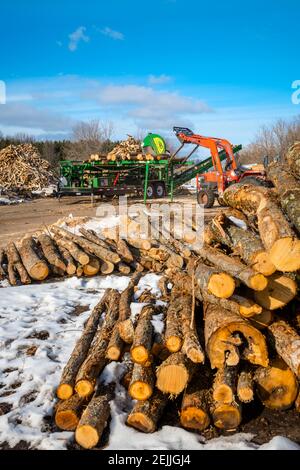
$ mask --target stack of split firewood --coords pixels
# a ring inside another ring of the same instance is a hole
[[[37,149],[32,144],[24,144],[16,146],[11,145],[4,149],[0,153],[0,166],[1,170],[0,175],[0,188],[18,190],[26,190],[31,191],[36,190],[40,190],[47,187],[54,182],[54,177],[50,169],[50,165],[47,161],[42,159]]]
[[[140,141],[135,139],[129,135],[127,139],[119,143],[112,151],[107,154],[107,160],[111,161],[134,160],[144,161],[145,160],[154,160],[154,156],[150,154],[146,154],[146,155],[142,153],[142,149]]]

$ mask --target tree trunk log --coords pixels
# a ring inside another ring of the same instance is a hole
[[[100,440],[108,420],[110,416],[110,407],[109,402],[107,396],[103,395],[104,396],[93,397],[83,414],[77,427],[75,434],[75,439],[78,444],[82,447],[86,449],[90,449],[96,446]]]
[[[89,255],[79,248],[78,245],[70,240],[65,239],[58,236],[54,236],[54,239],[58,246],[68,251],[75,260],[82,266],[83,266],[89,263]]]
[[[153,392],[155,381],[155,377],[153,371],[152,366],[146,367],[140,364],[135,363],[133,369],[131,381],[129,387],[129,393],[132,398],[138,400],[143,401],[149,399]]]
[[[0,281],[6,278],[6,274],[3,267],[5,253],[4,249],[1,249],[0,247]]]
[[[116,324],[112,332],[112,334],[106,350],[106,358],[112,361],[118,361],[121,356],[124,347],[124,343],[120,335],[119,331],[118,324]]]
[[[268,282],[265,276],[255,271],[251,268],[245,265],[236,259],[233,258],[220,252],[216,249],[211,247],[206,247],[197,250],[197,253],[203,260],[207,261],[223,271],[238,279],[253,290],[261,291],[265,289]]]
[[[35,280],[42,281],[48,277],[49,273],[49,269],[45,261],[39,258],[35,250],[34,240],[30,237],[22,240],[20,244],[17,248],[24,266],[27,272],[31,278]]]
[[[181,424],[184,428],[193,430],[202,431],[208,427],[210,423],[209,411],[211,404],[211,373],[203,368],[199,372],[199,376],[196,378],[194,377],[185,390],[182,402],[180,417]]]
[[[181,305],[181,314],[182,330],[184,339],[183,343],[182,350],[191,361],[195,363],[204,363],[205,357],[204,352],[200,343],[195,325],[193,299],[192,295],[182,295],[179,297]]]
[[[237,380],[237,367],[230,367],[226,366],[223,368],[217,370],[215,377],[213,387],[213,398],[215,402],[226,404],[231,404],[235,400]]]
[[[232,296],[234,292],[235,288],[235,282],[231,275],[216,268],[209,267],[203,263],[199,263],[195,268],[194,275],[197,283],[201,290],[206,291],[220,298],[228,298]]]
[[[167,311],[166,322],[165,334],[164,336],[165,340],[165,344],[168,350],[173,353],[177,352],[181,349],[183,341],[182,327],[181,308],[181,297],[176,297],[176,295],[172,295],[169,306]]]
[[[157,390],[156,390],[149,400],[137,402],[135,406],[129,415],[127,419],[127,424],[132,427],[142,432],[147,433],[151,433],[156,431],[158,422],[162,415],[168,400],[166,395]]]
[[[225,309],[230,310],[239,315],[245,318],[249,318],[253,317],[262,313],[263,308],[252,300],[239,295],[234,295],[227,299],[218,298],[213,295],[200,290],[201,289],[196,289],[195,294],[198,299],[203,302],[206,302],[217,305]]]
[[[84,408],[88,402],[83,398],[82,398],[76,394],[72,396],[67,400],[64,400],[59,403],[56,409],[55,418],[55,423],[57,427],[63,430],[68,431],[75,431],[76,428],[80,420],[81,415]]]
[[[271,334],[272,341],[279,356],[281,357],[294,373],[299,380],[300,376],[300,337],[297,333],[289,324],[282,320],[278,320],[273,323],[268,327]]]
[[[178,353],[171,354],[159,367],[156,372],[157,378],[156,387],[161,391],[166,394],[179,395],[185,388],[191,379],[192,376],[195,369],[195,365],[181,352],[176,352]]]
[[[66,270],[67,274],[72,276],[73,275],[76,273],[76,265],[72,256],[68,250],[63,247],[58,245],[58,249],[63,259],[66,266]]]
[[[268,353],[265,339],[263,335],[247,321],[233,312],[228,310],[224,310],[218,306],[208,303],[204,303],[205,339],[206,349],[212,368],[221,368],[225,365],[229,366],[233,366],[238,364],[240,356],[251,363],[261,365],[265,368],[268,364]],[[242,350],[240,353],[238,347],[243,346]]]
[[[57,394],[58,398],[65,400],[69,398],[73,395],[74,388],[77,374],[81,366],[85,360],[99,324],[100,319],[108,299],[111,294],[112,290],[108,288],[105,292],[102,298],[93,310],[88,320],[81,336],[77,342],[73,351],[63,371],[60,383],[57,389]]]
[[[154,309],[152,305],[148,305],[143,308],[138,321],[135,331],[133,343],[131,349],[131,354],[132,360],[136,363],[141,364],[145,364],[149,359],[151,352],[153,340],[153,326],[151,322]]]
[[[101,266],[101,273],[105,275],[111,274],[114,270],[115,268],[114,264],[108,261],[102,261]]]
[[[268,310],[275,310],[283,307],[289,303],[296,295],[297,291],[297,285],[295,281],[290,277],[281,273],[276,273],[268,278],[268,285],[263,291],[259,292],[255,292],[254,295],[256,302],[264,308]]]
[[[256,215],[260,236],[266,250],[268,251],[271,261],[275,266],[277,270],[290,272],[300,270],[300,243],[278,205],[272,192],[266,188],[248,185],[236,184],[226,189],[223,194],[223,198],[226,203],[232,207],[240,209],[248,215]]]
[[[300,185],[298,181],[292,175],[288,169],[278,162],[272,162],[267,169],[268,177],[273,183],[277,190],[282,209],[288,217],[290,221],[294,226],[300,235]]]
[[[13,271],[18,273],[20,277],[21,283],[26,285],[31,283],[31,280],[21,260],[18,252],[14,243],[10,242],[7,247],[6,253],[7,255],[8,262],[10,267],[10,271],[13,270]],[[13,278],[12,276],[12,282],[16,281],[15,275]],[[15,285],[17,284],[13,284],[11,285]]]
[[[298,141],[299,142],[295,142],[295,144],[290,147],[286,155],[286,157],[287,161],[292,173],[294,173],[297,178],[300,178],[300,142]]]
[[[245,263],[255,271],[267,276],[272,274],[277,270],[271,261],[270,262],[269,256],[264,247],[259,236],[248,229],[246,230],[237,226],[223,213],[223,214],[216,216],[210,224],[210,228],[214,236],[214,240],[229,247],[242,258]]]
[[[138,284],[142,274],[139,272],[133,275],[127,287],[121,294],[119,305],[119,321],[118,325],[120,337],[122,338],[124,342],[128,344],[132,344],[134,336],[134,326],[132,320],[130,319],[131,313],[131,304],[135,289]]]
[[[254,378],[257,386],[256,389],[258,395],[264,406],[271,409],[282,410],[290,408],[296,399],[298,391],[298,384],[295,375],[281,358],[276,358],[270,362],[270,365],[266,368],[260,367],[256,370]]]
[[[110,337],[118,317],[118,307],[120,295],[117,291],[113,290],[110,294],[109,298],[106,303],[107,308],[104,322],[102,326],[95,335],[94,340],[91,346],[88,354],[85,360],[82,364],[78,372],[76,379],[76,385],[75,389],[80,396],[85,397],[90,395],[93,393],[98,376],[106,364],[106,352]]]
[[[131,267],[126,264],[122,262],[121,262],[119,263],[118,263],[117,267],[119,272],[125,275],[129,275],[131,271]]]
[[[240,401],[246,403],[247,403],[251,402],[254,398],[254,389],[253,374],[251,370],[245,370],[240,373],[238,377],[237,388],[237,395]]]
[[[98,258],[94,257],[90,257],[89,262],[89,263],[83,266],[83,271],[85,276],[95,276],[100,270],[100,262]]]
[[[42,249],[44,255],[50,266],[54,266],[65,272],[67,268],[65,264],[61,258],[50,236],[46,234],[41,234],[37,239]]]
[[[228,431],[232,431],[237,429],[240,424],[242,419],[241,410],[241,406],[237,402],[233,402],[230,404],[216,403],[211,407],[211,411],[212,417],[214,424],[217,428],[222,429]]]

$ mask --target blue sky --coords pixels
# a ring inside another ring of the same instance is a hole
[[[131,0],[71,0],[57,1],[15,0],[1,5],[0,52],[0,79],[6,82],[7,103],[0,106],[0,130],[6,134],[22,131],[43,137],[67,137],[76,123],[81,120],[97,119],[115,122],[115,138],[122,138],[128,133],[156,131],[168,136],[173,125],[186,125],[203,134],[228,138],[232,142],[245,144],[252,139],[260,125],[269,123],[278,118],[288,118],[300,113],[300,105],[292,104],[292,82],[300,79],[299,42],[299,28],[300,6],[299,0],[222,1],[154,0],[150,2]]]

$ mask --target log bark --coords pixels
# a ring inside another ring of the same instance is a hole
[[[177,352],[181,349],[183,341],[182,327],[181,308],[181,297],[177,297],[172,294],[170,303],[167,311],[166,320],[166,325],[164,339],[165,337],[165,344],[168,350],[173,353]]]
[[[4,261],[5,253],[4,249],[0,248],[0,280],[2,280],[6,278],[6,274],[4,270],[3,265]]]
[[[260,367],[256,370],[254,378],[256,383],[256,390],[258,395],[264,406],[271,409],[282,410],[290,408],[296,399],[298,391],[298,384],[295,375],[281,358],[276,358],[271,361],[269,366],[265,368]]]
[[[58,246],[68,251],[72,257],[73,258],[82,266],[83,266],[89,263],[89,255],[84,252],[77,244],[72,241],[67,239],[61,238],[58,236],[54,236],[54,239]]]
[[[223,198],[227,205],[241,210],[249,216],[254,215],[257,219],[258,228],[261,239],[265,248],[268,252],[271,261],[275,266],[277,270],[289,272],[300,270],[300,241],[284,216],[272,192],[266,188],[248,185],[236,184],[226,189],[223,195]]]
[[[225,404],[231,404],[235,399],[237,383],[237,367],[231,367],[225,366],[217,371],[215,375],[213,386],[213,398],[215,402],[219,402]]]
[[[168,279],[166,276],[163,276],[159,279],[158,286],[161,292],[161,298],[164,300],[168,301],[170,297],[170,293],[168,287],[169,280]]]
[[[270,310],[275,310],[283,307],[289,303],[296,295],[297,291],[297,285],[294,279],[285,275],[281,273],[276,273],[268,278],[268,285],[263,291],[254,293],[254,297],[257,303],[265,309]]]
[[[89,404],[83,413],[75,433],[75,439],[78,444],[82,447],[86,449],[90,449],[96,446],[100,440],[107,423],[110,416],[110,407],[109,402],[107,396],[103,395],[104,396],[93,397]]]
[[[136,363],[141,364],[145,364],[149,359],[151,352],[153,340],[153,326],[151,322],[152,316],[155,312],[154,307],[150,305],[144,306],[138,320],[137,326],[135,330],[134,338],[131,349],[131,354],[132,360]]]
[[[10,277],[11,277],[12,285],[16,285],[17,283],[16,276],[12,274],[12,270],[15,274],[16,272],[18,273],[22,284],[30,284],[31,280],[22,262],[18,252],[14,243],[10,242],[7,246],[6,252],[8,261]]]
[[[63,430],[68,431],[75,431],[76,428],[80,420],[81,415],[84,408],[87,404],[87,401],[76,394],[72,396],[67,400],[64,400],[59,403],[56,409],[55,416],[55,423],[57,427]]]
[[[182,426],[187,429],[202,431],[208,427],[210,423],[210,417],[209,413],[211,404],[211,374],[203,368],[199,373],[198,378],[194,377],[185,390],[181,405],[180,420]]]
[[[185,388],[191,379],[196,366],[181,352],[177,352],[170,355],[158,368],[156,372],[157,379],[156,386],[158,389],[164,393],[173,395],[175,396],[180,394]]]
[[[93,310],[88,320],[81,336],[77,342],[69,359],[63,371],[60,383],[57,389],[57,394],[58,398],[65,400],[69,398],[73,395],[76,378],[78,372],[88,353],[91,344],[93,340],[98,327],[101,316],[105,308],[106,303],[111,293],[111,289],[107,289],[100,301]]]
[[[238,377],[237,388],[237,395],[240,401],[246,403],[247,403],[251,402],[254,398],[254,387],[253,374],[251,370],[247,370],[240,372],[240,373]]]
[[[143,401],[149,399],[153,393],[155,382],[155,377],[152,366],[146,367],[140,364],[135,363],[133,369],[131,381],[129,387],[129,393],[132,398],[138,400]]]
[[[204,352],[200,343],[195,325],[194,310],[193,295],[182,295],[179,297],[181,306],[181,315],[182,329],[184,341],[183,342],[182,350],[191,361],[195,363],[204,363],[205,357]]]
[[[111,274],[114,270],[115,269],[115,265],[112,263],[108,261],[102,261],[101,266],[101,273],[105,275]]]
[[[129,415],[127,419],[127,424],[132,427],[142,432],[147,433],[151,433],[156,431],[159,420],[162,415],[168,400],[166,395],[157,390],[156,390],[149,400],[137,402],[135,406]]]
[[[222,309],[219,306],[208,303],[204,303],[205,339],[206,351],[209,357],[212,368],[221,368],[225,365],[229,366],[233,366],[238,364],[240,357],[254,364],[262,365],[265,368],[268,364],[268,354],[266,342],[264,336],[259,331],[243,318],[231,311]]]
[[[150,250],[152,245],[151,242],[151,241],[144,239],[135,239],[129,238],[127,241],[132,247],[143,250],[148,251]]]
[[[121,262],[119,263],[118,263],[117,267],[119,272],[125,275],[129,275],[131,271],[131,267],[126,264],[122,262]]]
[[[272,311],[268,310],[263,310],[262,313],[249,318],[250,323],[256,328],[260,330],[264,330],[266,328],[272,323],[274,319],[274,315]]]
[[[279,356],[281,357],[294,373],[299,380],[300,376],[300,337],[294,329],[287,323],[283,320],[277,320],[271,324],[268,328],[271,335],[271,340]]]
[[[72,256],[68,250],[61,246],[58,246],[58,249],[63,259],[66,266],[66,270],[67,274],[72,276],[73,275],[76,273],[76,265]]]
[[[113,329],[118,318],[118,306],[120,295],[118,291],[112,290],[106,302],[107,309],[106,312],[105,319],[101,328],[97,331],[87,356],[80,368],[76,377],[76,384],[75,388],[78,394],[83,397],[89,396],[93,393],[96,383],[97,378],[106,364],[106,352]]]
[[[112,332],[110,340],[107,347],[106,354],[106,358],[112,361],[118,361],[122,354],[123,349],[124,347],[124,343],[120,335],[119,331],[118,324],[116,324]]]
[[[268,167],[267,171],[268,177],[272,182],[277,190],[281,206],[290,221],[294,226],[300,235],[300,185],[298,180],[292,175],[287,167],[278,162],[272,162]]]
[[[214,425],[218,428],[223,430],[230,431],[236,430],[240,424],[242,419],[241,408],[240,404],[236,402],[232,402],[231,404],[215,403],[211,408],[211,412]]]
[[[255,271],[251,268],[245,265],[239,261],[227,255],[220,252],[216,249],[211,247],[205,247],[197,250],[197,254],[204,260],[212,264],[217,268],[225,272],[238,279],[250,288],[257,291],[261,291],[265,289],[268,282],[266,277],[262,274]]]
[[[195,279],[197,283],[201,290],[206,291],[220,298],[228,298],[232,296],[234,292],[235,288],[235,282],[232,276],[225,272],[222,272],[222,270],[208,266],[202,263],[196,265],[194,273]]]
[[[129,283],[127,287],[121,294],[119,305],[119,321],[118,325],[120,337],[122,338],[124,342],[130,344],[133,342],[134,332],[134,326],[132,320],[130,319],[131,313],[131,302],[134,294],[135,288],[139,282],[142,275],[140,272],[134,274]]]
[[[248,229],[246,230],[236,225],[223,213],[215,217],[211,222],[209,227],[213,235],[215,241],[216,241],[231,248],[235,254],[238,254],[245,263],[255,271],[267,276],[273,274],[276,270],[274,264],[270,261],[269,256],[265,249],[259,236]]]
[[[300,143],[299,141],[294,143],[288,150],[287,154],[286,155],[286,159],[292,173],[298,178],[300,178]]]
[[[39,258],[35,250],[35,245],[31,236],[22,240],[20,244],[17,247],[19,253],[24,266],[27,272],[31,278],[35,280],[42,281],[48,277],[49,273],[49,269],[45,261]]]
[[[50,236],[46,234],[40,234],[37,239],[42,249],[44,255],[49,264],[65,272],[67,268],[65,264],[61,258]]]
[[[95,276],[100,271],[100,267],[101,267],[99,259],[95,257],[89,257],[89,263],[83,266],[83,272],[85,276]]]
[[[84,250],[90,253],[105,261],[113,263],[117,263],[121,260],[118,254],[113,252],[82,237],[74,234],[62,228],[54,226],[50,229],[57,235],[72,241],[80,246]]]

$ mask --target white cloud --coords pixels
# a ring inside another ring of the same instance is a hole
[[[77,50],[79,42],[81,41],[85,42],[89,42],[90,38],[85,34],[86,30],[87,29],[83,26],[80,26],[79,28],[69,35],[69,46],[68,44],[69,50],[73,52]]]
[[[124,40],[125,37],[124,34],[118,31],[112,30],[111,28],[107,27],[103,28],[105,29],[100,30],[101,34],[105,35],[115,40]]]
[[[158,76],[152,75],[150,75],[148,79],[148,83],[151,85],[164,84],[169,82],[173,79],[169,76],[164,74],[162,74]]]

